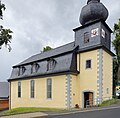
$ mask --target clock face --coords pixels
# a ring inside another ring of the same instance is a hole
[[[91,37],[94,37],[98,35],[98,28],[91,30]]]
[[[102,33],[101,35],[104,39],[105,37],[105,32],[102,28]]]

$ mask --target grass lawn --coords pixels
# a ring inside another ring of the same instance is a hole
[[[108,106],[114,104],[116,104],[120,102],[120,99],[112,98],[114,99],[103,101],[102,104],[98,105],[101,106]]]
[[[66,110],[65,109],[61,109],[49,108],[16,108],[14,109],[8,110],[3,112],[3,115],[13,115],[23,113],[36,112],[43,111],[47,111],[60,112],[65,112]]]
[[[13,115],[23,113],[27,113],[38,112],[42,111],[40,112],[45,111],[58,112],[66,112],[69,110],[63,109],[49,108],[17,108],[13,109],[2,112],[2,115]],[[113,98],[113,99],[101,102],[103,103],[99,105],[100,107],[103,106],[111,106],[109,105],[120,103],[120,99]],[[77,109],[70,109],[72,110],[70,111],[74,110],[73,111]]]

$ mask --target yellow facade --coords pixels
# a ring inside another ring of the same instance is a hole
[[[113,60],[111,56],[112,55],[110,55],[105,51],[103,51],[103,97],[104,99],[108,98],[106,99],[111,98],[112,98],[112,92],[113,88],[112,90],[113,84],[113,79],[112,81],[113,75],[112,77],[113,73],[112,69],[113,67]]]
[[[48,78],[40,78],[25,80],[21,80],[21,98],[18,98],[18,81],[12,81],[11,84],[11,108],[24,107],[42,107],[59,108],[65,108],[65,92],[66,94],[65,84],[66,80],[64,79],[67,77],[63,76],[56,76],[52,77],[49,78],[52,78],[52,99],[47,99],[47,95],[46,97],[47,92],[46,87],[47,89],[46,84],[46,82]],[[35,80],[35,96],[34,98],[30,98],[30,80]]]
[[[91,51],[82,53],[79,54],[80,60],[77,61],[81,61],[77,63],[80,63],[80,74],[78,75],[80,80],[80,107],[84,107],[84,92],[93,92],[94,94],[94,98],[92,99],[95,99],[97,91],[97,50],[93,50],[95,51]],[[92,60],[91,61],[92,67],[90,69],[86,69],[85,64],[88,59]]]
[[[84,108],[84,92],[92,92],[93,94],[93,103],[94,105],[98,104],[104,100],[112,98],[112,65],[112,56],[102,49],[97,49],[92,51],[80,53],[77,56],[77,68],[80,72],[81,73],[77,76],[80,85],[78,85],[79,89],[78,88],[79,94],[78,99],[79,97],[79,103],[80,107]],[[88,69],[86,69],[85,64],[86,60],[91,60],[91,65],[92,67]],[[101,79],[101,83],[99,83],[100,80],[98,79]],[[100,69],[101,67],[101,71],[100,73]],[[101,55],[100,53],[101,50]],[[101,64],[100,62],[101,60]],[[101,93],[101,97],[100,95]]]
[[[57,108],[69,108],[67,107],[73,108],[77,103],[82,109],[85,105],[85,98],[84,93],[89,92],[91,92],[93,96],[92,95],[92,100],[94,105],[97,104],[97,100],[100,99],[104,100],[110,98],[112,98],[112,56],[102,49],[98,49],[90,51],[79,53],[77,55],[77,69],[80,73],[76,75],[72,75],[70,74],[53,76],[41,78],[37,78],[25,79],[21,80],[21,98],[18,98],[18,80],[13,81],[9,82],[11,83],[11,99],[10,108],[25,107],[38,107]],[[47,99],[47,81],[48,77],[52,79],[52,99]],[[35,80],[35,97],[33,98],[30,97],[30,82],[31,80]],[[91,60],[91,68],[86,69],[86,60]]]
[[[79,106],[80,97],[79,93],[80,87],[80,78],[79,80],[78,76],[74,76],[72,75],[71,89],[71,97],[72,95],[71,100],[71,104],[72,102],[71,107],[74,108],[77,103]]]

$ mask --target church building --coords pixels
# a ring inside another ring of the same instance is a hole
[[[104,5],[98,0],[88,0],[86,5],[82,8],[80,15],[80,21],[81,25],[77,28],[73,29],[75,36],[74,42],[64,45],[46,52],[44,52],[34,55],[27,59],[17,65],[13,66],[12,72],[10,77],[8,81],[10,85],[10,102],[9,106],[11,110],[12,108],[25,107],[34,107],[55,108],[66,108],[68,109],[76,107],[84,108],[84,107],[101,104],[103,100],[112,99],[113,71],[112,73],[113,64],[112,66],[114,54],[111,51],[111,35],[112,31],[109,26],[105,22],[108,16],[108,11]]]

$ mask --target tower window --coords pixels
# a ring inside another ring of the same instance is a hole
[[[107,38],[108,38],[106,31],[105,33],[105,44],[107,42]]]
[[[85,32],[84,35],[84,43],[88,43],[89,41],[89,32]]]
[[[102,36],[104,39],[106,44],[107,40],[107,34],[102,28]]]
[[[56,65],[56,61],[54,59],[50,59],[49,61],[48,59],[47,67],[47,71],[52,70],[54,69]]]
[[[105,32],[102,28],[102,37],[105,38]]]
[[[86,69],[91,68],[91,60],[86,60]]]

